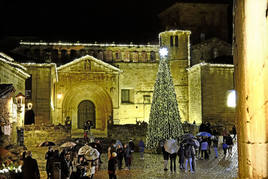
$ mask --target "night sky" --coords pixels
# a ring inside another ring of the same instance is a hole
[[[20,39],[37,41],[41,40],[48,41],[56,41],[60,40],[65,41],[95,42],[102,43],[110,42],[121,43],[128,43],[132,42],[138,44],[143,44],[149,42],[154,43],[158,43],[158,33],[165,29],[161,26],[157,15],[164,10],[176,2],[180,1],[205,2],[211,2],[228,1],[226,0],[162,0],[158,1],[142,0],[126,0],[122,1],[114,0],[89,0],[59,1],[42,0],[30,1],[26,0],[16,1],[2,1],[0,14],[1,18],[2,28],[0,28],[0,48],[5,48],[15,41],[19,41]]]
[[[161,29],[157,15],[165,9],[172,5],[177,0],[166,0],[152,3],[146,0],[140,1],[127,1],[129,0],[122,1],[108,0],[110,1],[98,0],[81,0],[60,2],[56,1],[25,1],[12,2],[14,1],[5,2],[3,10],[5,14],[2,22],[4,22],[4,28],[0,30],[2,39],[8,36],[15,36],[25,38],[30,38],[34,37],[45,40],[69,40],[108,42],[113,42],[117,43],[122,42],[128,43],[131,41],[134,43],[149,42],[147,41],[157,40],[157,36]]]

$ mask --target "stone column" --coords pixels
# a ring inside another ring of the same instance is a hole
[[[234,20],[235,24],[234,28],[235,32],[234,43],[234,54],[235,76],[235,81],[237,93],[237,117],[236,115],[238,130],[239,178],[268,178],[268,172],[268,102],[268,44],[267,9],[267,0],[236,0],[234,5],[235,11],[235,16]]]

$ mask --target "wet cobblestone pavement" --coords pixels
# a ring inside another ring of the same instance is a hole
[[[132,167],[129,171],[127,170],[117,170],[117,178],[120,179],[175,179],[179,178],[208,179],[221,179],[237,178],[238,166],[237,146],[236,143],[233,147],[232,154],[225,159],[223,157],[223,150],[219,148],[219,157],[215,159],[215,154],[213,149],[211,149],[211,154],[209,160],[196,160],[196,169],[195,173],[185,172],[179,169],[178,157],[176,163],[177,167],[177,171],[172,173],[168,170],[169,171],[163,171],[163,158],[161,154],[146,154],[145,152],[144,158],[146,159],[142,160],[139,157],[139,153],[134,153],[133,158]],[[45,162],[44,155],[48,148],[32,148],[33,153],[33,157],[37,159],[42,179],[46,179],[45,166]],[[107,158],[107,153],[104,153],[102,156],[103,163],[100,169],[95,173],[94,179],[108,179],[107,166],[108,165]]]

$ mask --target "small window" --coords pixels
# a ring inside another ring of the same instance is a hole
[[[151,96],[149,95],[144,95],[143,98],[144,100],[144,104],[150,104],[151,102]]]
[[[154,51],[151,51],[150,54],[150,59],[151,61],[155,61],[156,59],[156,55]]]
[[[130,90],[128,89],[122,89],[121,92],[121,103],[130,103]]]
[[[178,47],[178,36],[175,36],[175,46]]]
[[[170,36],[170,45],[172,48],[173,44],[173,36]]]

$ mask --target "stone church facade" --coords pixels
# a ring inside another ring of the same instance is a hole
[[[86,120],[91,120],[93,124],[92,133],[97,136],[107,136],[108,123],[119,124],[134,124],[138,121],[143,121],[148,122],[152,100],[153,91],[160,58],[158,50],[162,47],[167,47],[169,51],[170,66],[176,93],[181,119],[182,121],[195,122],[199,125],[204,118],[210,121],[216,120],[218,124],[225,125],[219,121],[230,121],[230,125],[234,123],[234,112],[224,105],[226,101],[226,95],[222,95],[223,105],[217,106],[222,108],[218,111],[208,113],[210,117],[206,117],[204,104],[217,105],[217,101],[204,100],[203,93],[207,83],[200,81],[200,76],[206,76],[208,81],[212,85],[206,89],[208,100],[210,91],[215,91],[215,98],[218,91],[225,91],[220,94],[232,89],[231,85],[222,88],[221,85],[213,87],[213,82],[232,84],[233,77],[232,66],[218,65],[215,69],[210,65],[208,68],[210,72],[203,70],[195,70],[200,67],[191,66],[190,45],[190,31],[174,30],[159,33],[159,45],[132,45],[101,44],[69,43],[21,42],[19,47],[14,50],[15,53],[27,56],[30,59],[41,59],[39,63],[22,63],[31,75],[31,85],[25,88],[29,93],[28,98],[26,94],[26,103],[32,103],[36,117],[35,118],[37,124],[47,123],[56,124],[64,124],[66,119],[70,118],[72,122],[72,135],[80,135],[83,131],[83,125]]]

